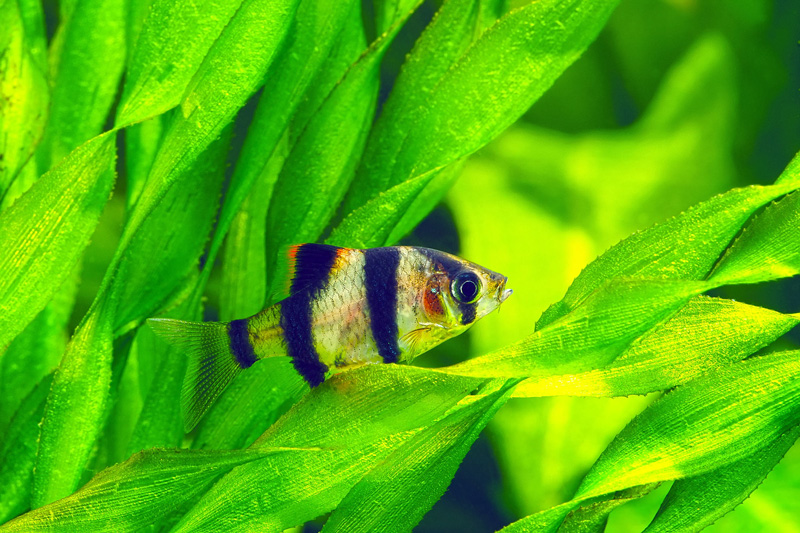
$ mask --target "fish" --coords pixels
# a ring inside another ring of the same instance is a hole
[[[156,334],[186,353],[188,361],[182,392],[182,406],[186,431],[190,431],[234,378],[260,360],[270,357],[289,357],[295,369],[311,388],[318,386],[330,375],[366,364],[406,363],[444,341],[462,333],[479,320],[499,307],[514,291],[506,288],[507,277],[448,253],[422,247],[402,246],[357,249],[307,243],[289,247],[276,270],[276,279],[283,283],[270,301],[278,301],[253,316],[225,322],[191,322],[167,318],[150,318],[147,322]]]

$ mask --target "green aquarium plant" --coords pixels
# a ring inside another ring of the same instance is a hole
[[[800,159],[795,157],[771,183],[735,188],[737,154],[755,143],[759,110],[746,104],[768,98],[753,88],[779,60],[742,84],[733,77],[734,65],[753,60],[726,36],[744,26],[750,39],[769,17],[761,2],[744,3],[724,18],[719,8],[699,2],[714,31],[700,31],[680,5],[639,0],[539,0],[509,4],[501,0],[375,0],[66,1],[4,0],[0,10],[0,531],[281,531],[315,521],[325,531],[467,530],[458,524],[426,526],[423,518],[443,496],[471,447],[489,425],[509,507],[501,531],[697,531],[713,523],[747,499],[800,437],[800,353],[785,336],[800,322],[800,308],[742,303],[736,289],[800,275]],[[469,339],[419,365],[364,365],[309,389],[285,357],[263,360],[232,382],[188,436],[179,402],[187,359],[145,326],[148,317],[228,321],[261,311],[284,280],[277,278],[279,254],[289,245],[314,241],[361,249],[396,244],[445,199],[462,234],[461,254],[508,274],[516,295],[504,312],[483,322]],[[592,463],[549,494],[530,476],[542,446],[523,440],[532,417],[543,434],[567,433],[560,469],[590,454]],[[583,425],[563,409],[565,398],[620,398],[642,396],[634,411]],[[594,85],[594,104],[574,96],[605,69],[596,46],[613,47],[630,100],[615,103],[611,83]],[[639,31],[637,13],[653,5],[675,41]],[[609,131],[609,109],[627,105],[644,109],[634,123]],[[664,81],[651,77],[648,62],[670,70]],[[780,528],[780,512],[760,524]],[[564,112],[554,120],[549,105]]]

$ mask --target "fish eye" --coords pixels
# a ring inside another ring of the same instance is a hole
[[[469,304],[475,302],[480,294],[481,290],[481,283],[477,275],[472,272],[463,272],[455,277],[451,285],[451,292],[454,298],[461,303]]]

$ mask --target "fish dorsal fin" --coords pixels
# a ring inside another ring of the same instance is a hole
[[[336,263],[337,258],[349,249],[324,244],[306,243],[291,246],[286,249],[279,259],[273,284],[275,288],[271,298],[273,302],[278,301],[305,290],[319,290],[325,285]]]

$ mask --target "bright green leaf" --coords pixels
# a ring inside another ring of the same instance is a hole
[[[36,155],[39,172],[47,171],[78,146],[100,133],[116,96],[125,61],[125,0],[102,0],[77,3],[59,29],[60,37],[60,48],[55,49],[58,55],[52,87],[49,117],[45,133]]]
[[[665,499],[658,513],[645,531],[649,533],[678,532],[683,531],[699,531],[714,522],[737,506],[753,492],[797,440],[800,435],[800,425],[795,427],[752,455],[734,463],[702,475],[676,481]]]
[[[795,189],[798,185],[790,182],[766,187],[751,187],[733,190],[696,205],[680,215],[629,237],[613,247],[585,268],[572,284],[563,299],[550,307],[537,322],[538,329],[566,314],[598,287],[610,278],[626,276],[633,277],[697,280],[704,279],[720,255],[752,214],[763,205]]]
[[[800,194],[794,193],[770,205],[749,224],[726,252],[710,276],[711,281],[728,284],[735,283],[753,283],[800,275]]]
[[[442,7],[420,37],[404,63],[390,94],[368,139],[363,159],[350,189],[344,200],[343,209],[347,214],[362,206],[379,193],[399,184],[392,178],[387,162],[393,163],[400,153],[405,138],[397,132],[408,132],[417,127],[416,121],[420,112],[427,108],[435,88],[452,65],[464,52],[473,40],[481,2],[477,0],[449,0],[443,3]],[[380,18],[380,12],[375,16]]]
[[[488,422],[509,397],[517,380],[505,385],[495,392],[472,402],[466,403],[430,426],[415,434],[407,441],[400,445],[380,463],[363,477],[350,491],[326,523],[323,532],[384,531],[388,532],[411,531],[445,491],[468,450]]]
[[[611,365],[579,374],[568,374],[529,380],[520,384],[515,391],[516,396],[546,396],[563,394],[581,396],[624,396],[664,390],[689,381],[705,373],[731,364],[744,358],[773,341],[800,323],[800,317],[780,313],[727,300],[701,296],[691,300],[673,316],[632,343]]]
[[[351,180],[364,143],[368,126],[371,122],[378,86],[380,61],[405,19],[401,19],[383,36],[349,69],[305,127],[285,162],[273,194],[268,217],[268,267],[282,248],[294,243],[316,241],[333,215]]]
[[[741,362],[688,383],[667,394],[630,423],[607,448],[584,479],[577,495],[582,498],[603,494],[642,484],[699,475],[744,458],[758,451],[800,422],[800,361],[796,350],[765,355]]]
[[[335,375],[302,399],[268,430],[253,447],[318,447],[324,450],[318,454],[277,457],[254,468],[237,468],[218,482],[182,520],[176,531],[198,530],[209,531],[229,528],[233,526],[280,530],[299,524],[333,509],[365,472],[409,437],[414,430],[429,425],[471,392],[480,391],[484,380],[443,375],[406,366],[390,365],[380,367],[368,366]]]
[[[69,495],[77,488],[89,460],[95,442],[105,422],[104,418],[111,380],[112,338],[112,322],[115,302],[100,300],[78,328],[71,340],[56,371],[44,411],[31,506],[37,508]]]
[[[161,523],[171,512],[179,510],[199,496],[220,476],[238,465],[249,463],[283,451],[264,448],[255,450],[214,451],[176,450],[157,449],[140,452],[124,462],[103,470],[75,494],[30,512],[5,525],[2,531],[65,531],[100,532],[112,529],[117,532],[138,532],[155,523]]]
[[[0,348],[4,347],[35,318],[71,273],[88,243],[108,198],[115,177],[111,169],[115,158],[114,135],[110,133],[96,138],[80,147],[59,165],[39,179],[31,189],[0,215],[0,249],[5,250],[0,259]]]
[[[242,0],[221,0],[213,2],[194,1],[176,2],[168,0],[154,0],[135,46],[128,66],[123,94],[117,114],[117,125],[125,125],[161,114],[180,103],[190,82],[211,48],[242,3]]]
[[[10,426],[4,433],[3,444],[0,450],[0,523],[3,523],[29,508],[33,477],[33,469],[36,462],[41,421],[44,411],[45,401],[50,390],[53,374],[44,377],[24,400],[15,414]]]
[[[5,1],[0,7],[0,155],[0,199],[4,196],[10,184],[31,156],[43,133],[48,114],[49,96],[49,88],[41,64],[37,64],[35,53],[31,48],[32,42],[24,28],[24,22],[17,1]]]

